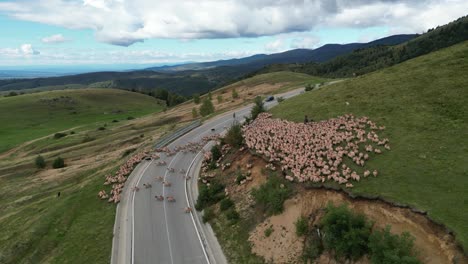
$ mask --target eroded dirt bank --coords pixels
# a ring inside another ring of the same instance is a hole
[[[303,248],[303,239],[296,236],[294,223],[300,215],[308,217],[310,225],[317,225],[324,213],[324,209],[330,202],[336,205],[346,203],[353,211],[365,214],[374,224],[374,228],[383,228],[387,225],[391,225],[391,232],[397,234],[407,231],[415,238],[414,245],[418,258],[424,263],[434,264],[451,263],[468,263],[468,259],[456,242],[454,236],[448,232],[446,228],[433,222],[423,214],[413,211],[409,208],[398,207],[386,202],[378,200],[369,200],[361,198],[352,198],[345,193],[339,191],[323,189],[306,189],[296,185],[296,195],[285,202],[285,209],[282,214],[268,217],[262,222],[257,224],[254,230],[250,232],[249,240],[252,244],[252,251],[266,260],[275,263],[289,263],[300,262],[300,258]],[[248,162],[252,165],[252,181],[240,186],[230,185],[231,197],[236,201],[237,207],[243,211],[254,204],[250,194],[250,189],[260,185],[267,178],[261,171],[267,163],[260,158],[249,154],[245,151],[240,159],[233,162],[233,168],[239,167],[244,168]],[[326,253],[317,259],[317,263],[337,263]],[[370,261],[365,257],[354,263],[370,263]],[[265,230],[271,229],[270,235],[266,236]]]

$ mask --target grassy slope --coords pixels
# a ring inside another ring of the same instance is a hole
[[[360,194],[377,194],[392,200],[415,206],[420,209],[427,210],[431,217],[453,229],[465,248],[468,248],[468,197],[467,193],[468,179],[468,76],[468,41],[455,46],[414,59],[387,69],[350,80],[288,100],[271,110],[274,116],[301,122],[306,114],[316,120],[326,119],[347,113],[352,113],[358,116],[368,116],[379,124],[387,127],[384,134],[390,139],[392,150],[368,162],[369,168],[378,168],[380,172],[379,177],[365,180],[356,185],[352,192]]]
[[[254,76],[235,83],[228,86],[225,88],[230,88],[240,86],[247,86],[251,87],[262,84],[278,84],[276,83],[285,84],[275,93],[283,92],[287,89],[290,89],[305,85],[306,84],[314,84],[324,82],[328,80],[328,79],[317,77],[302,73],[298,73],[286,71],[278,71],[280,72],[267,73]]]
[[[63,130],[82,125],[93,124],[97,122],[110,122],[114,119],[122,119],[131,116],[135,117],[154,112],[160,111],[162,108],[154,98],[140,94],[121,90],[107,89],[85,89],[81,90],[70,90],[43,92],[12,97],[0,98],[0,122],[1,126],[0,135],[1,139],[0,144],[0,153],[23,142]],[[39,100],[44,99],[59,98],[62,96],[67,96],[72,98],[77,103],[68,103],[64,100],[49,104]],[[122,111],[118,113],[111,113],[118,110]]]

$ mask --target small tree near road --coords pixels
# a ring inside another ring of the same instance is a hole
[[[257,96],[254,100],[255,105],[254,106],[251,111],[251,119],[253,120],[257,119],[256,118],[260,113],[265,112],[264,104],[260,96]]]
[[[233,99],[237,99],[239,96],[238,91],[237,93],[236,89],[233,89],[232,92],[232,97]]]
[[[214,109],[215,111],[212,101],[207,98],[206,97],[203,101],[201,106],[200,107],[199,112],[201,116],[206,116],[214,112]]]
[[[54,161],[52,166],[53,166],[54,169],[62,168],[65,167],[64,159],[60,157],[57,157]]]

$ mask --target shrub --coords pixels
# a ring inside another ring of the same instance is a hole
[[[296,220],[295,225],[296,231],[296,235],[299,236],[299,237],[304,235],[307,234],[308,230],[308,226],[307,219],[303,216],[301,216]]]
[[[220,209],[221,211],[225,211],[230,208],[234,206],[234,202],[231,199],[226,197],[222,201],[221,199],[220,205]]]
[[[75,131],[71,131],[70,134],[72,135],[76,133]]]
[[[97,130],[102,131],[106,129],[106,128],[102,126],[97,129]]]
[[[305,89],[305,91],[312,91],[314,87],[313,88],[312,84],[306,84]]]
[[[214,145],[211,149],[212,159],[212,161],[216,161],[221,158],[222,154],[220,149],[218,145]]]
[[[233,99],[237,99],[239,96],[238,91],[237,93],[236,89],[233,89],[232,92],[232,97]]]
[[[244,180],[246,179],[246,176],[239,171],[237,174],[236,181],[237,184],[239,184]]]
[[[323,248],[320,237],[318,236],[317,232],[311,232],[309,236],[307,238],[305,243],[302,257],[305,263],[313,263],[313,261],[321,255],[323,251]]]
[[[211,102],[212,98],[212,93],[210,92],[208,92],[208,98]]]
[[[268,227],[267,229],[265,229],[264,233],[265,237],[269,237],[273,232],[275,230],[271,227],[273,226]]]
[[[201,116],[206,116],[214,112],[214,107],[211,101],[207,98],[206,97],[203,101],[202,105],[200,107],[199,112]]]
[[[368,252],[368,243],[371,230],[371,226],[366,219],[364,215],[360,214],[355,214],[348,209],[346,205],[335,207],[331,204],[327,206],[327,211],[321,222],[323,229],[324,238],[323,240],[325,249],[333,250],[339,258],[343,257],[347,258],[356,259],[360,257]]]
[[[218,103],[222,103],[223,99],[224,98],[220,95],[218,95],[217,98]]]
[[[41,169],[45,168],[46,165],[45,160],[41,155],[38,155],[35,160],[35,164],[37,168]]]
[[[54,161],[52,166],[53,166],[54,169],[62,168],[65,167],[64,159],[60,157],[57,157]]]
[[[54,134],[54,138],[57,139],[67,136],[67,135],[68,134],[59,132]]]
[[[203,223],[207,223],[208,222],[214,218],[215,218],[215,213],[213,209],[211,208],[206,208],[203,213],[202,219]]]
[[[227,211],[226,216],[227,219],[233,223],[237,222],[240,218],[240,217],[239,213],[234,209],[236,208],[231,208],[231,209]]]
[[[286,199],[290,196],[292,192],[290,188],[288,183],[284,180],[275,175],[269,175],[267,182],[262,185],[257,189],[252,189],[252,194],[259,205],[263,207],[265,211],[269,214],[280,214],[283,210],[283,204]]]
[[[87,134],[86,134],[82,141],[82,143],[91,142],[89,141],[93,141],[96,139],[92,137]]]
[[[409,233],[405,232],[401,235],[402,236],[390,234],[390,226],[387,226],[384,230],[375,230],[371,235],[369,239],[369,246],[371,258],[371,262],[375,264],[381,263],[392,264],[416,264],[421,263],[411,253],[413,247],[413,243],[414,239]]]
[[[194,107],[192,110],[192,117],[195,118],[198,116],[198,112],[196,108]]]
[[[120,122],[119,121],[115,119],[111,121],[113,122],[114,123]]]
[[[194,94],[193,96],[193,100],[195,104],[199,104],[200,102],[200,95],[198,94]]]
[[[277,97],[278,104],[279,103],[280,103],[284,101],[285,99],[282,97]]]
[[[226,136],[224,138],[224,142],[232,146],[233,147],[238,148],[241,146],[242,146],[243,141],[243,137],[242,133],[241,126],[240,124],[234,124],[234,125],[230,127],[230,128],[227,132]]]
[[[126,118],[128,119],[126,120],[131,120],[136,119],[134,117],[130,116]]]
[[[265,112],[264,104],[260,96],[257,96],[254,100],[254,105],[251,111],[251,116],[252,120],[256,119],[256,118],[260,113]]]
[[[210,186],[202,185],[201,184],[199,195],[195,207],[198,211],[202,210],[208,206],[209,206],[218,202],[224,198],[225,197],[224,192],[224,186],[218,183],[214,182],[212,182]]]

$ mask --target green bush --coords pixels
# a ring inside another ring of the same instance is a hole
[[[126,118],[128,119],[126,120],[131,120],[136,119],[134,117],[130,116]]]
[[[312,91],[314,87],[313,88],[312,84],[306,84],[305,89],[305,91]]]
[[[264,104],[260,96],[257,96],[254,100],[254,105],[251,111],[251,118],[252,120],[256,119],[257,116],[261,113],[266,111],[264,107]]]
[[[238,148],[243,145],[243,137],[242,133],[241,126],[240,124],[235,124],[231,126],[226,135],[224,138],[224,142],[228,144],[233,147]]]
[[[207,223],[208,222],[214,218],[215,218],[215,213],[213,209],[214,208],[206,208],[203,213],[202,219],[203,223]]]
[[[327,206],[327,211],[321,222],[323,229],[324,239],[323,237],[324,247],[329,250],[333,250],[338,258],[344,257],[350,259],[357,259],[368,252],[368,244],[371,231],[371,225],[362,214],[356,214],[352,212],[344,205],[336,207],[331,204]]]
[[[275,230],[271,227],[273,226],[268,227],[267,229],[265,229],[264,233],[265,237],[269,237],[273,232]]]
[[[280,103],[284,101],[285,99],[282,97],[277,97],[277,102]]]
[[[198,112],[196,108],[194,107],[192,110],[192,117],[194,118],[198,117]]]
[[[303,216],[301,216],[296,220],[295,225],[296,231],[296,235],[299,236],[299,237],[304,235],[307,234],[308,230],[308,226],[307,219]]]
[[[46,164],[45,159],[40,155],[38,155],[35,160],[35,164],[37,168],[41,169],[45,168]]]
[[[199,112],[201,116],[206,116],[214,112],[214,107],[211,101],[207,98],[206,97],[203,101],[201,106],[200,107]]]
[[[223,98],[222,95],[218,95],[217,98],[218,103],[222,103],[223,102]]]
[[[323,248],[321,240],[317,233],[318,232],[311,232],[309,236],[307,238],[305,242],[303,253],[302,257],[305,263],[311,263],[321,255],[323,251]]]
[[[67,135],[68,134],[59,132],[54,134],[54,138],[57,139],[67,136]]]
[[[212,159],[213,161],[217,161],[220,157],[221,159],[222,154],[220,149],[218,145],[214,145],[211,149]]]
[[[246,179],[246,176],[239,171],[237,174],[236,181],[237,184],[239,184],[244,180]]]
[[[413,247],[413,243],[414,239],[409,233],[405,232],[400,236],[398,235],[394,235],[390,233],[390,226],[388,226],[383,230],[375,230],[371,235],[369,239],[369,247],[371,255],[371,262],[374,264],[382,263],[389,264],[416,264],[421,263],[411,254]]]
[[[263,207],[265,211],[269,214],[280,214],[283,210],[283,203],[292,193],[291,189],[286,181],[276,175],[272,174],[268,178],[267,182],[262,185],[257,189],[254,188],[252,191],[252,195],[254,196],[255,200],[259,205]]]
[[[54,169],[61,168],[65,167],[64,159],[60,157],[57,157],[54,161],[52,166],[53,166]]]
[[[224,190],[224,186],[218,183],[214,182],[212,182],[210,186],[202,185],[200,186],[200,190],[196,205],[195,206],[196,210],[200,211],[209,206],[218,202],[224,198],[225,197]]]
[[[226,216],[227,219],[233,223],[237,222],[240,218],[240,217],[239,213],[234,209],[236,208],[231,208],[231,209],[227,211]]]
[[[198,94],[194,94],[193,96],[193,100],[195,104],[199,104],[200,102],[200,95]]]
[[[237,93],[236,89],[233,89],[232,92],[232,97],[233,99],[237,99],[239,96],[238,91]]]
[[[234,202],[231,199],[226,197],[222,201],[221,199],[220,205],[220,209],[221,211],[225,211],[230,208],[234,206]]]
[[[100,127],[96,130],[100,130],[101,131],[106,129],[106,128],[102,126]]]

